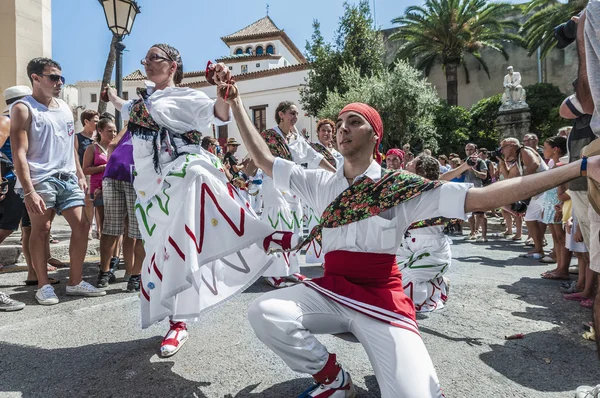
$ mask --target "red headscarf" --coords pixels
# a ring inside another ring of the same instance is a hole
[[[374,133],[378,135],[378,139],[373,154],[378,163],[381,163],[382,159],[382,155],[378,150],[380,144],[383,136],[383,124],[381,118],[379,114],[375,109],[368,105],[363,103],[352,103],[345,106],[339,114],[338,117],[344,113],[351,111],[355,112],[359,114],[365,118],[373,129]]]
[[[405,153],[404,151],[397,148],[393,148],[389,150],[388,150],[386,154],[386,158],[391,155],[394,155],[399,157],[401,163],[404,159]]]

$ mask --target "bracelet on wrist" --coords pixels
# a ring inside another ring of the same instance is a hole
[[[24,198],[25,197],[29,196],[35,192],[35,190],[33,190],[29,191],[30,192],[24,194]]]
[[[583,176],[587,176],[587,160],[588,160],[587,156],[583,156],[581,160],[582,160],[580,168],[580,175]]]

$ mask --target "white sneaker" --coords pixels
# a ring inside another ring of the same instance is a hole
[[[0,292],[0,311],[17,311],[23,309],[25,306],[25,304],[16,300],[9,298],[11,297],[7,294],[2,292]]]
[[[39,289],[36,293],[35,297],[37,301],[40,305],[54,305],[59,303],[59,300],[55,293],[54,288],[50,284],[46,284]]]
[[[72,286],[67,285],[66,290],[66,295],[78,296],[95,297],[102,296],[106,295],[106,291],[97,288],[85,281],[81,281],[78,285]]]
[[[333,383],[326,384],[316,383],[304,392],[300,394],[298,398],[324,397],[331,398],[355,398],[357,395],[349,373],[341,369]]]
[[[600,397],[600,385],[598,385],[594,387],[588,386],[581,386],[577,388],[575,398],[596,398]]]

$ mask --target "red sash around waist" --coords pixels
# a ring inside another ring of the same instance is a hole
[[[418,327],[415,321],[415,310],[414,305],[410,298],[404,293],[401,274],[398,268],[395,255],[344,251],[335,251],[325,254],[325,273],[323,277],[304,281],[305,284],[322,294],[350,308],[377,319],[418,333]]]

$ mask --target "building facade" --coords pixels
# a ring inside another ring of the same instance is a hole
[[[245,106],[257,129],[262,130],[275,126],[275,109],[281,101],[292,101],[299,105],[299,119],[296,126],[299,132],[305,127],[312,139],[316,139],[316,121],[305,114],[300,105],[299,89],[304,84],[308,74],[309,65],[301,52],[283,30],[279,29],[271,19],[267,16],[236,32],[221,38],[228,48],[226,55],[216,60],[227,65],[243,96]],[[77,102],[73,103],[72,99],[66,101],[80,114],[85,109],[96,109],[101,91],[101,81],[78,82],[75,86],[78,91]],[[193,88],[203,91],[211,98],[216,98],[216,88],[205,81],[205,71],[186,72],[180,86]],[[123,78],[123,93],[125,98],[134,98],[137,87],[144,87],[145,77],[141,71],[137,70]],[[242,139],[234,122],[226,126],[213,127],[201,133],[215,136],[223,144],[230,138]],[[238,152],[243,157],[246,153],[243,145]],[[114,113],[114,108],[109,104],[107,108],[108,112]]]

